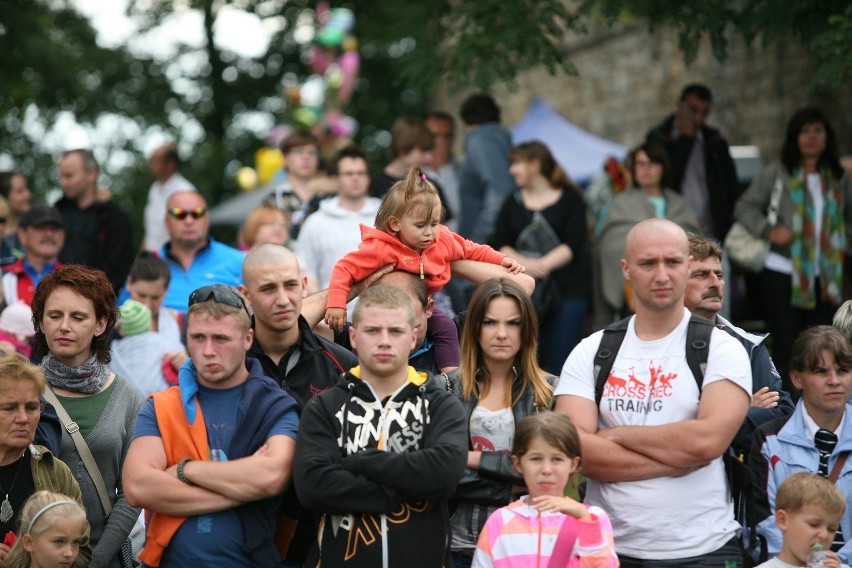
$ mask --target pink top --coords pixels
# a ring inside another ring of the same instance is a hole
[[[582,521],[561,513],[541,512],[527,504],[525,497],[493,512],[480,534],[471,568],[562,568],[566,567],[601,568],[617,568],[619,564],[615,551],[611,524],[605,512],[597,506],[588,507],[591,517],[589,521]]]

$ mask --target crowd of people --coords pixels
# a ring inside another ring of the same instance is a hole
[[[844,417],[852,387],[852,303],[841,305],[850,287],[845,268],[852,221],[852,188],[838,161],[836,137],[825,115],[811,107],[792,116],[779,160],[768,165],[747,189],[740,187],[726,140],[706,123],[713,97],[707,86],[685,87],[674,112],[631,151],[624,166],[627,186],[592,206],[541,141],[513,145],[493,97],[475,94],[461,105],[465,160],[452,157],[455,119],[444,111],[394,122],[387,166],[371,176],[367,156],[355,145],[341,149],[322,174],[319,141],[309,132],[295,132],[280,145],[286,163],[268,200],[247,215],[235,247],[211,237],[209,204],[182,174],[176,146],[165,144],[149,157],[152,184],[144,214],[144,239],[137,255],[128,217],[97,184],[98,164],[90,150],[70,150],[57,161],[63,196],[56,205],[36,204],[21,172],[0,174],[3,308],[0,317],[0,566],[190,566],[325,567],[716,566],[805,566],[810,555],[822,554],[825,567],[852,564],[852,516],[846,502],[852,477],[852,432]],[[731,322],[726,279],[732,272],[725,237],[736,222],[768,244],[758,281],[768,337]]]

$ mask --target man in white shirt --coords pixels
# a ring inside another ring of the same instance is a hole
[[[196,191],[196,187],[179,173],[180,160],[175,143],[170,143],[158,147],[151,155],[149,159],[149,171],[155,179],[150,188],[147,202],[144,212],[144,234],[143,249],[154,252],[158,251],[169,238],[164,219],[168,198],[177,191]]]
[[[635,311],[602,392],[600,403],[596,404],[594,360],[604,331],[586,338],[568,357],[555,392],[557,410],[570,416],[579,431],[583,448],[583,472],[588,478],[586,502],[603,507],[612,519],[617,552],[622,567],[664,566],[727,565],[740,566],[742,561],[730,493],[721,457],[744,420],[751,398],[751,375],[748,356],[741,344],[722,330],[712,329],[701,390],[686,361],[686,333],[691,315],[683,305],[690,260],[686,233],[674,223],[659,218],[639,222],[628,234],[621,263],[623,275],[633,286]]]
[[[357,249],[361,241],[361,224],[373,227],[381,200],[368,195],[370,177],[366,155],[355,145],[340,150],[332,163],[332,177],[338,181],[338,196],[321,201],[318,210],[305,219],[297,242],[296,253],[304,272],[309,278],[309,283],[315,285],[317,289],[324,289],[328,287],[332,271],[337,261],[348,253]]]

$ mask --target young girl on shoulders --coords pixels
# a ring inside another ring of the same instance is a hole
[[[331,274],[325,322],[333,329],[341,331],[346,321],[346,299],[352,283],[362,280],[385,265],[394,264],[396,269],[416,274],[425,281],[430,295],[442,289],[451,278],[450,262],[463,259],[476,260],[504,266],[512,274],[523,272],[524,268],[515,260],[487,246],[467,240],[442,225],[443,210],[438,191],[418,167],[411,169],[405,179],[394,184],[383,199],[375,219],[375,229],[361,224],[362,241],[357,250],[348,254],[337,262]],[[446,320],[455,334],[455,366],[458,367],[458,340],[456,328],[445,315],[435,310],[429,323],[429,332],[437,323],[443,332],[446,322],[431,322],[434,318]],[[441,364],[441,357],[436,343],[436,357],[440,367],[450,366]]]
[[[517,429],[512,447],[512,460],[515,468],[523,477],[530,494],[492,513],[481,532],[472,564],[473,568],[563,567],[614,568],[619,566],[614,547],[611,524],[604,510],[594,506],[588,507],[565,495],[565,490],[570,478],[579,468],[581,451],[579,437],[571,421],[563,415],[549,411],[527,416]]]
[[[6,558],[4,568],[57,568],[74,566],[81,546],[87,538],[88,525],[85,511],[81,505],[67,496],[47,491],[37,491],[27,500],[22,511],[20,534]]]

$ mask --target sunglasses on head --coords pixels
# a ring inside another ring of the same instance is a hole
[[[194,219],[199,219],[205,215],[207,211],[205,207],[198,207],[194,209],[173,208],[168,210],[168,214],[173,217],[179,220],[184,220],[187,216],[191,216]]]
[[[216,284],[198,288],[190,294],[188,306],[207,301],[212,300],[218,303],[237,308],[242,308],[251,319],[251,315],[243,298],[237,291],[230,287],[222,284]]]

